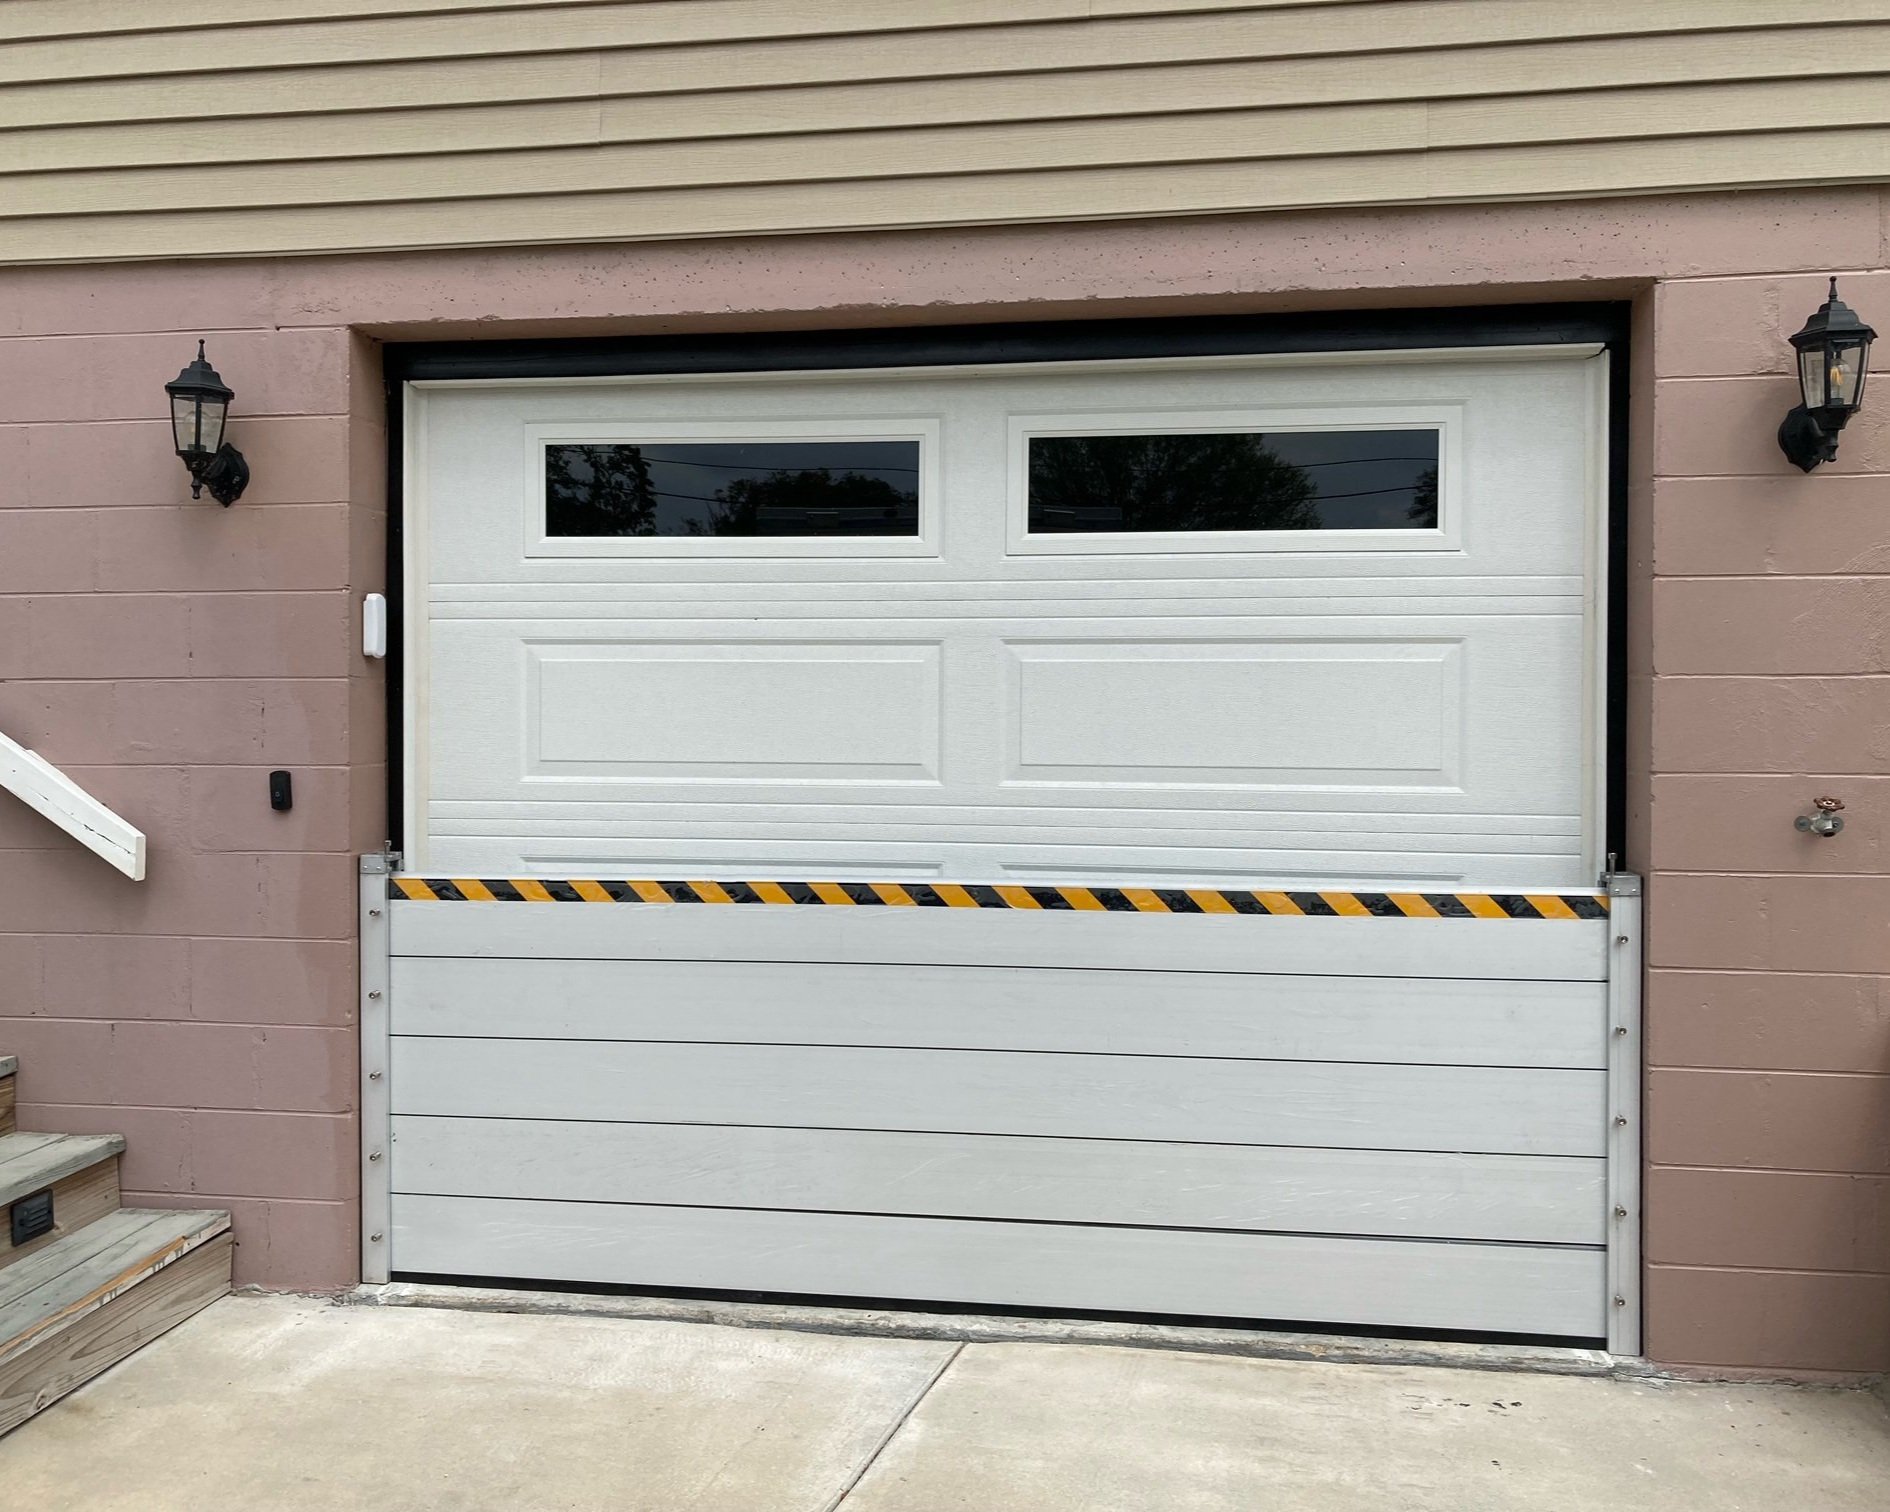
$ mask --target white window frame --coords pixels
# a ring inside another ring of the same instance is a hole
[[[1461,522],[1464,516],[1462,449],[1464,406],[1374,406],[1283,409],[1152,410],[1014,414],[1009,418],[1007,474],[1007,551],[1014,555],[1144,555],[1285,552],[1357,553],[1462,551]],[[1366,430],[1432,431],[1438,435],[1439,525],[1407,529],[1280,530],[1163,532],[1033,532],[1029,530],[1029,443],[1033,438],[1191,433],[1220,434]]]
[[[751,558],[925,558],[939,555],[941,426],[938,420],[888,417],[822,418],[799,420],[757,420],[740,422],[666,422],[658,426],[626,426],[619,422],[534,422],[524,425],[525,455],[531,459],[524,482],[524,557],[531,559],[664,558],[704,559]],[[547,533],[546,458],[549,447],[561,445],[638,445],[739,444],[753,442],[905,442],[919,445],[918,534],[907,536],[768,536],[764,537],[664,536],[552,536]]]

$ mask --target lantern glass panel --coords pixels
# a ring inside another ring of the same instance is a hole
[[[202,442],[203,407],[199,397],[192,395],[171,395],[172,419],[175,448],[180,455],[200,452],[206,449]]]
[[[1845,337],[1827,343],[1826,403],[1853,411],[1860,405],[1865,384],[1868,342],[1860,337]]]
[[[222,446],[228,407],[228,400],[204,399],[201,409],[201,441],[204,450],[214,453]]]
[[[172,419],[176,449],[181,454],[214,454],[221,445],[227,414],[227,404],[196,394],[172,394]]]
[[[1799,377],[1803,402],[1808,409],[1821,409],[1826,404],[1826,378],[1828,371],[1825,349],[1821,344],[1798,351]]]

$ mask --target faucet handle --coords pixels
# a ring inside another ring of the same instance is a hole
[[[1822,838],[1831,838],[1844,828],[1844,820],[1837,815],[1846,807],[1842,800],[1835,797],[1824,796],[1813,799],[1813,806],[1818,812],[1814,815],[1799,815],[1795,822],[1795,827],[1802,832],[1814,834]]]

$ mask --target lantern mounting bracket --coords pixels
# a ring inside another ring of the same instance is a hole
[[[222,505],[227,507],[242,495],[250,479],[250,470],[242,453],[225,441],[215,453],[198,462],[192,458],[185,458],[192,475],[192,498],[199,498],[205,488]]]
[[[1838,434],[1836,430],[1827,431],[1806,405],[1800,404],[1791,409],[1780,424],[1777,435],[1778,444],[1787,459],[1802,471],[1809,473],[1823,463],[1835,460],[1838,448]]]

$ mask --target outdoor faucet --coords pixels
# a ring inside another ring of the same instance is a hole
[[[1800,815],[1795,822],[1795,827],[1802,832],[1814,834],[1822,838],[1832,838],[1844,828],[1844,821],[1838,814],[1845,806],[1842,800],[1832,797],[1819,797],[1814,800],[1814,806],[1818,812],[1814,815]]]

